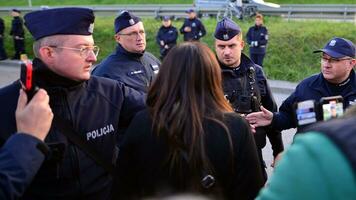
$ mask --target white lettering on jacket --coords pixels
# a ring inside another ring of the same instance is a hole
[[[87,142],[88,141],[92,139],[98,138],[110,133],[113,133],[115,131],[113,125],[111,124],[109,125],[107,125],[101,128],[91,131],[90,131],[86,133],[87,138]]]

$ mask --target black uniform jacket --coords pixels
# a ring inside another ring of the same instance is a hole
[[[15,36],[19,36],[17,37],[23,38],[24,36],[23,20],[19,17],[14,17],[12,21],[12,27],[11,25],[10,35]]]
[[[164,48],[164,46],[161,46],[160,41],[163,41],[166,46],[167,44],[170,48],[173,47],[177,42],[178,34],[177,30],[174,26],[164,27],[166,26],[161,26],[157,34],[156,39],[157,44],[160,45],[160,48]]]
[[[255,54],[265,54],[268,41],[268,31],[266,27],[261,25],[262,26],[255,26],[257,25],[250,27],[246,35],[247,42],[250,46],[252,41],[257,41],[258,45],[256,46],[250,47],[250,53]]]
[[[225,96],[230,96],[234,93],[237,93],[237,97],[242,94],[246,95],[250,95],[250,86],[248,82],[244,77],[248,76],[248,71],[250,67],[253,67],[255,72],[255,77],[256,87],[255,85],[256,94],[260,94],[260,101],[263,106],[267,109],[271,111],[277,111],[277,106],[274,99],[266,78],[261,67],[255,64],[245,55],[241,53],[241,61],[240,66],[234,69],[226,66],[220,63],[222,71],[223,81],[223,87]],[[279,152],[283,151],[283,142],[281,138],[281,132],[271,129],[271,127],[256,128],[255,138],[257,147],[262,149],[266,143],[266,133],[271,143],[273,151],[273,155],[276,156]]]
[[[46,90],[50,97],[50,105],[55,117],[60,116],[68,121],[79,136],[86,141],[105,159],[110,163],[115,157],[114,152],[116,145],[118,127],[127,125],[136,112],[144,107],[144,100],[142,95],[138,95],[136,91],[125,87],[118,82],[104,78],[96,77],[91,77],[88,81],[78,82],[65,78],[56,74],[51,71],[38,59],[33,59],[35,83],[37,86]],[[109,199],[112,180],[106,171],[80,149],[66,138],[57,127],[56,124],[52,124],[50,131],[45,140],[51,150],[51,154],[44,162],[25,194],[23,199]],[[11,134],[16,132],[15,112],[20,86],[19,80],[5,87],[0,90],[0,119],[1,123],[0,128],[0,140],[2,144]]]
[[[181,28],[180,29],[180,33],[183,34],[184,34],[184,41],[187,41],[198,40],[206,35],[206,31],[205,28],[203,24],[199,19],[195,18],[193,19],[185,19],[185,20]],[[185,32],[184,29],[186,27],[190,27],[191,29],[191,31],[189,32]]]
[[[134,53],[127,52],[119,43],[115,51],[104,60],[93,70],[92,74],[96,76],[106,77],[112,79],[117,80],[125,84],[125,85],[143,93],[147,92],[148,87],[158,72],[159,71],[160,61],[151,54],[147,52],[142,54]]]
[[[123,143],[120,150],[113,190],[115,199],[138,199],[144,196],[148,196],[155,195],[162,192],[186,192],[193,176],[184,166],[181,174],[175,168],[170,172],[170,167],[168,161],[169,149],[170,145],[166,134],[162,132],[159,137],[152,131],[152,120],[147,110],[138,113],[135,117],[127,130]],[[205,138],[205,146],[207,154],[214,171],[212,174],[216,180],[216,185],[205,191],[215,190],[219,188],[225,199],[253,199],[258,193],[264,183],[257,154],[255,143],[246,121],[234,113],[226,113],[224,117],[223,122],[227,127],[231,136],[233,147],[233,155],[231,158],[231,151],[226,134],[222,126],[210,120],[206,119],[203,123]],[[204,172],[203,171],[195,172],[200,174]],[[233,157],[233,165],[230,164]]]

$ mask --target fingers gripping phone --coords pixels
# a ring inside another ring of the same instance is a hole
[[[27,61],[25,62],[21,62],[21,70],[20,79],[22,86],[22,87],[26,93],[28,98],[28,101],[30,101],[39,88],[34,85],[33,67],[31,61]]]

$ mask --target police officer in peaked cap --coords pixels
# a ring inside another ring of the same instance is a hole
[[[244,42],[242,38],[242,32],[240,27],[235,22],[228,18],[224,18],[218,22],[214,33],[215,41],[215,51],[222,70],[223,82],[223,89],[226,97],[236,112],[242,114],[250,114],[248,113],[259,111],[261,105],[265,106],[272,110],[277,110],[277,106],[275,102],[266,78],[261,67],[252,62],[242,51],[244,47]],[[267,175],[265,170],[266,166],[264,163],[262,156],[262,149],[266,143],[266,134],[269,139],[272,146],[274,158],[283,150],[283,143],[280,132],[274,130],[267,126],[265,127],[256,128],[256,133],[254,134],[259,156],[261,161],[264,176],[267,181]]]
[[[99,77],[90,76],[90,70],[97,57],[99,49],[95,44],[92,35],[94,27],[94,14],[92,10],[84,8],[57,8],[31,12],[25,15],[25,25],[34,38],[33,81],[34,85],[47,91],[50,101],[50,106],[54,115],[54,120],[48,135],[44,140],[51,151],[21,199],[111,199],[112,171],[112,163],[116,161],[118,132],[119,127],[128,125],[133,115],[144,107],[144,100],[139,93],[116,81]],[[19,80],[0,89],[0,118],[1,122],[0,129],[0,140],[2,144],[12,134],[16,131],[15,114],[16,104],[21,86]],[[81,141],[88,146],[85,148],[77,141]],[[97,161],[100,157],[102,162]],[[12,193],[17,191],[8,191]]]
[[[318,102],[320,101],[322,97],[341,96],[343,97],[343,108],[345,109],[352,105],[356,105],[356,80],[354,67],[356,66],[356,52],[354,43],[347,39],[339,37],[334,37],[326,43],[324,47],[321,49],[314,51],[314,53],[320,53],[321,73],[308,77],[300,82],[293,93],[287,98],[279,108],[279,112],[271,111],[268,109],[262,108],[262,112],[252,113],[246,117],[249,121],[257,126],[271,125],[277,129],[283,130],[297,127],[297,122],[295,119],[295,104],[302,101],[311,100]],[[298,131],[307,127],[308,125],[302,127],[298,127]]]
[[[150,53],[146,51],[146,33],[142,22],[140,18],[127,11],[123,11],[115,20],[115,41],[117,42],[117,46],[113,53],[106,58],[93,70],[92,75],[105,77],[119,81],[132,88],[144,94],[146,93],[149,86],[159,71],[160,61]]]

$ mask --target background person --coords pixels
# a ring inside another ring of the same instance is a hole
[[[13,17],[11,29],[10,34],[13,38],[14,42],[15,55],[11,58],[19,60],[21,55],[25,53],[25,34],[23,26],[23,21],[21,17],[21,11],[16,9],[12,9],[11,16]]]
[[[92,72],[93,75],[98,76],[105,77],[119,81],[132,88],[142,93],[147,93],[147,90],[159,70],[160,61],[150,53],[146,51],[146,34],[141,19],[127,11],[123,11],[115,20],[115,40],[118,44],[115,51],[101,62]]]
[[[246,38],[250,48],[250,57],[253,62],[262,67],[263,67],[263,61],[266,53],[266,49],[268,41],[268,32],[267,28],[263,25],[263,15],[258,13],[255,18],[255,25],[249,28],[249,29],[246,35]]]
[[[156,41],[160,48],[160,53],[161,57],[159,58],[163,59],[166,56],[170,49],[176,45],[178,36],[178,32],[176,28],[176,27],[173,26],[171,20],[169,16],[164,16],[162,19],[162,25],[158,31],[156,38]]]
[[[294,104],[307,100],[314,100],[318,103],[322,97],[325,97],[341,95],[343,98],[343,103],[344,109],[356,103],[356,80],[354,68],[356,64],[356,60],[355,57],[356,53],[354,44],[349,40],[342,38],[336,37],[328,41],[324,48],[313,52],[317,53],[321,52],[321,71],[319,74],[313,75],[305,79],[298,84],[295,90],[283,103],[280,107],[278,112],[270,112],[269,109],[262,108],[261,112],[252,113],[246,116],[250,123],[256,126],[263,126],[270,125],[279,130],[283,130],[298,127],[295,118],[295,109]]]
[[[8,200],[20,198],[34,177],[48,153],[48,146],[43,142],[49,131],[53,117],[53,114],[49,105],[49,98],[45,90],[39,89],[30,102],[27,102],[27,97],[24,91],[20,89],[20,93],[16,110],[16,117],[17,133],[12,135],[0,149],[0,199]]]
[[[4,48],[4,40],[5,36],[4,34],[5,30],[5,26],[4,22],[2,18],[0,18],[0,60],[4,60],[7,59],[7,55],[6,52]]]
[[[196,42],[188,42],[174,47],[164,60],[160,72],[149,91],[147,101],[148,108],[137,114],[128,129],[121,147],[118,161],[114,186],[113,190],[115,199],[133,199],[165,193],[176,193],[187,192],[200,193],[220,196],[224,199],[253,199],[264,184],[256,149],[250,128],[244,119],[234,113],[232,109],[223,96],[221,84],[221,74],[219,66],[214,54],[207,46]]]
[[[225,96],[229,101],[235,112],[242,114],[247,114],[259,110],[259,105],[263,105],[272,110],[277,110],[277,106],[275,102],[265,76],[261,67],[253,63],[242,51],[244,44],[240,27],[234,22],[227,18],[225,18],[218,22],[216,28],[214,36],[215,38],[215,51],[220,64],[223,80],[223,88]],[[256,142],[265,180],[267,180],[267,174],[264,168],[266,167],[263,160],[262,153],[262,149],[266,144],[266,134],[272,144],[273,154],[275,158],[284,148],[280,132],[272,129],[269,127],[258,127],[254,136]]]
[[[203,24],[197,17],[197,15],[194,9],[190,9],[185,12],[188,14],[188,18],[186,19],[185,20],[181,28],[180,29],[180,33],[184,35],[184,41],[199,41],[200,39],[201,38],[205,36],[206,34],[205,26]]]
[[[23,199],[111,199],[110,193],[112,182],[111,171],[98,161],[98,157],[110,167],[115,162],[117,155],[117,144],[119,127],[127,125],[136,112],[144,107],[144,101],[142,95],[116,81],[100,77],[90,76],[90,70],[97,57],[99,49],[95,44],[92,36],[95,16],[92,10],[84,8],[57,8],[31,12],[25,15],[25,24],[35,40],[34,45],[33,76],[35,85],[46,90],[51,98],[49,103],[54,115],[54,122],[45,141],[50,150],[50,155],[45,161],[24,194]],[[15,116],[16,102],[18,98],[18,91],[21,86],[18,80],[11,84],[0,89],[0,144],[6,141],[16,130]],[[96,158],[88,152],[89,147],[97,156]],[[82,141],[86,148],[79,144],[78,140]],[[77,138],[76,142],[73,137]]]

